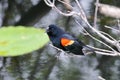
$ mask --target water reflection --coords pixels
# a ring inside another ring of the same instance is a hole
[[[79,56],[70,57],[63,53],[60,54],[62,55],[58,58],[54,56],[58,53],[60,53],[58,51],[49,45],[48,44],[45,48],[35,51],[29,54],[17,57],[12,57],[4,58],[0,57],[0,80],[89,80],[99,80],[99,76],[101,76],[107,80],[119,80],[120,78],[120,58],[118,57],[113,57],[97,55],[93,54],[85,56]],[[82,34],[78,33],[78,31],[77,30],[80,29],[78,25],[75,24],[74,21],[67,17],[65,17],[52,10],[45,15],[41,17],[41,18],[34,21],[35,23],[35,27],[42,27],[43,25],[46,26],[52,23],[53,23],[57,24],[61,26],[65,26],[66,27],[61,27],[70,32],[72,32],[76,35],[81,38]],[[19,5],[24,5],[24,8],[20,7],[22,12],[23,11],[25,12],[28,10],[35,5],[41,1],[42,0],[36,0],[36,2],[32,0],[31,1],[27,0],[25,2],[22,0],[15,0],[15,2],[21,4]],[[84,9],[88,16],[90,16],[94,14],[90,12],[93,12],[93,0],[82,0],[80,1],[84,8]],[[9,17],[7,20],[9,24],[13,25],[17,21],[14,21],[14,19],[19,21],[20,17],[20,15],[25,14],[23,13],[18,10],[15,14],[14,12],[18,8],[14,8],[14,11],[8,14],[13,15],[15,16],[13,17]],[[6,9],[1,6],[2,4],[1,2],[0,7],[1,5],[0,10],[3,9],[3,10],[2,14],[0,11],[0,25],[2,25],[3,17],[4,10]],[[92,43],[96,45],[97,46],[101,46],[97,43],[93,43],[93,41],[91,41],[85,38],[83,38],[84,41],[89,44],[90,43]],[[27,10],[25,9],[23,9],[27,7]],[[76,5],[74,5],[75,7],[76,9]],[[75,30],[71,30],[74,28]],[[22,3],[23,1],[24,3],[24,4]],[[83,31],[81,30],[80,30],[81,32]],[[28,4],[29,6],[26,5]]]

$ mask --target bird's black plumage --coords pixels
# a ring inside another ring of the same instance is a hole
[[[54,46],[68,52],[70,52],[77,55],[84,55],[83,51],[82,50],[84,46],[85,48],[85,44],[77,39],[71,35],[67,33],[66,32],[55,25],[52,24],[51,26],[50,24],[47,30],[47,33],[51,41]],[[72,42],[73,43],[68,44],[70,45],[64,46],[62,45],[61,41],[62,39],[66,39]]]

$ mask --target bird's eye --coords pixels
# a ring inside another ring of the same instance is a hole
[[[54,31],[54,28],[49,28],[50,31]]]

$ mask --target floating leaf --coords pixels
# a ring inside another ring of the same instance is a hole
[[[43,47],[49,40],[47,34],[46,35],[45,30],[31,27],[27,27],[19,26],[15,27],[9,26],[11,27],[4,27],[0,28],[0,56],[16,56],[26,54],[30,52],[38,49]]]

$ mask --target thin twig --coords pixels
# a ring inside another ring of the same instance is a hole
[[[69,12],[73,10],[73,8],[70,4],[70,0],[65,0],[61,1],[63,0],[57,0],[60,2],[65,5],[66,8]]]
[[[97,77],[101,80],[107,80],[103,78],[104,77],[99,76]]]
[[[112,53],[113,51],[103,49],[94,47],[89,45],[86,45],[89,47],[95,50],[103,52]]]
[[[103,35],[96,29],[90,25],[83,10],[79,2],[77,1],[79,0],[75,0],[80,9],[82,14],[81,17],[89,27],[91,29],[96,33],[102,38],[111,44],[114,44],[114,41],[110,40],[110,39]]]
[[[117,20],[118,24],[119,32],[120,30],[120,20],[119,19]]]
[[[120,33],[120,30],[113,28],[109,26],[105,25],[104,27],[115,31]]]
[[[76,19],[75,21],[76,23],[81,26],[84,31],[93,39],[96,41],[100,42],[101,43],[109,48],[113,51],[114,51],[114,49],[102,41],[101,41],[93,36],[85,30],[85,29]]]
[[[104,56],[106,51],[106,55],[117,56],[115,55],[120,55],[120,52],[119,54],[120,50],[120,44],[118,39],[118,41],[115,39],[110,35],[104,32],[97,30],[95,27],[91,26],[87,19],[87,18],[84,11],[83,10],[81,5],[78,0],[75,0],[76,3],[79,8],[79,11],[81,12],[77,12],[73,10],[68,13],[65,13],[58,9],[55,5],[55,0],[53,0],[53,2],[50,1],[52,0],[44,0],[47,5],[51,7],[59,13],[65,16],[73,16],[75,20],[76,19],[79,17],[81,17],[83,21],[87,24],[90,29],[100,37],[106,41],[106,42],[110,43],[110,44],[115,46],[119,51],[119,52],[118,52],[112,48],[112,47],[108,45],[104,42],[103,42],[100,40],[91,35],[90,33],[86,31],[87,30],[83,28],[85,27],[82,27],[85,32],[93,39],[103,44],[112,50],[112,51],[107,50],[99,49],[101,51],[97,51],[96,53],[103,54]],[[71,5],[62,1],[61,3],[68,5],[72,7]],[[96,20],[97,18],[97,8],[95,14],[96,19],[93,20],[98,21]],[[107,26],[107,28],[118,31],[118,30],[111,28]],[[94,26],[96,26],[96,22],[94,22]],[[99,0],[95,1],[97,2],[98,1],[99,3]],[[77,23],[79,23],[81,25],[78,21]],[[60,1],[62,0],[58,0]]]
[[[65,13],[60,10],[55,6],[53,8],[59,13],[65,16],[71,16],[76,15],[76,12],[72,11],[69,13]]]
[[[99,0],[96,0],[96,5],[95,6],[97,7],[95,7],[94,20],[94,26],[92,27],[96,28],[97,18],[98,6]]]
[[[49,7],[53,7],[55,5],[49,0],[44,0],[44,1]]]
[[[113,40],[114,41],[116,41],[116,39],[112,37],[112,36],[105,32],[101,31],[100,30],[101,33],[107,36]]]
[[[107,42],[111,44],[115,45],[115,42],[102,34],[101,32],[100,34],[100,31],[91,26],[87,20],[86,24],[90,27],[89,28],[93,30],[93,32],[94,32],[103,39]]]
[[[78,12],[78,15],[82,17],[86,22],[87,20],[87,18],[80,4],[78,0],[75,0],[75,1],[79,8],[80,12],[80,15]]]
[[[119,54],[117,52],[108,53],[99,51],[95,51],[95,53],[105,55],[109,56],[120,56],[120,55],[119,55],[120,53]]]
[[[115,45],[114,41],[110,40],[110,39],[99,32],[100,31],[96,29],[90,25],[83,10],[78,0],[75,0],[80,9],[80,10],[82,14],[80,14],[80,16],[88,26],[90,29],[102,38],[107,42],[111,44]]]

